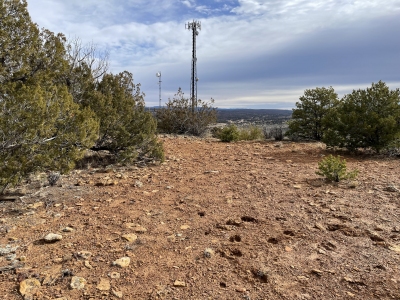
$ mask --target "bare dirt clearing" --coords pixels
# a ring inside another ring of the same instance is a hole
[[[326,153],[322,144],[259,142],[226,144],[211,140],[176,137],[164,137],[167,160],[164,164],[145,168],[114,168],[107,173],[94,169],[79,170],[62,179],[62,186],[33,189],[35,182],[28,186],[26,195],[15,201],[0,201],[0,299],[176,299],[400,299],[400,160],[367,156],[346,157],[349,170],[357,168],[361,171],[356,182],[344,182],[337,185],[323,183],[315,174],[317,163]]]

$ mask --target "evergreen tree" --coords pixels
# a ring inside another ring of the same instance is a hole
[[[330,126],[329,130],[324,138],[324,142],[329,146],[336,146],[346,148],[352,152],[358,148],[371,148],[379,153],[383,149],[387,147],[393,142],[400,137],[400,89],[390,90],[383,81],[377,83],[373,83],[371,87],[364,90],[354,90],[351,94],[345,95],[335,110],[333,110],[328,118]]]
[[[304,95],[299,98],[300,102],[296,102],[296,109],[293,109],[292,118],[289,124],[289,129],[286,133],[287,136],[295,135],[302,139],[322,140],[327,127],[326,126],[324,118],[329,111],[338,101],[338,97],[333,88],[317,87],[318,88],[305,90]]]
[[[58,75],[64,72],[69,63],[65,59],[64,38],[62,34],[55,35],[47,30],[40,31],[31,20],[27,10],[27,4],[25,0],[5,0],[0,2],[0,117],[0,159],[2,163],[0,167],[0,193],[10,184],[15,184],[31,172],[47,169],[51,169],[65,172],[71,169],[75,161],[83,156],[83,149],[92,146],[97,137],[98,123],[94,118],[94,113],[87,109],[82,110],[74,102],[65,85],[59,84]]]
[[[96,90],[89,102],[89,106],[96,114],[100,122],[100,135],[93,150],[98,150],[102,149],[110,151],[115,154],[120,162],[128,163],[138,158],[142,159],[147,157],[163,160],[163,152],[161,143],[157,141],[156,130],[157,128],[156,121],[150,112],[145,110],[144,95],[141,93],[139,84],[135,85],[131,73],[125,71],[116,75],[110,74],[105,74],[100,82],[96,85]]]

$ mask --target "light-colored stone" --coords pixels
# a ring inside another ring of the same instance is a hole
[[[33,278],[24,280],[20,283],[20,287],[19,290],[22,296],[24,296],[25,299],[32,299],[33,294],[37,293],[38,292],[41,285],[39,281],[36,279]]]
[[[136,182],[135,180],[134,186],[140,188],[144,185],[143,184],[141,181],[137,180]]]
[[[144,227],[138,224],[132,223],[126,223],[125,222],[124,227],[130,229],[135,232],[138,233],[143,233],[147,232],[147,229]]]
[[[59,241],[63,239],[62,235],[58,234],[50,233],[48,234],[44,237],[44,241],[49,243]]]
[[[130,258],[128,257],[123,257],[119,259],[118,259],[112,263],[114,264],[112,265],[120,266],[118,267],[124,268],[128,266],[129,266],[130,262]]]
[[[389,248],[390,250],[400,253],[400,245],[390,245]]]
[[[174,285],[176,287],[186,287],[186,283],[183,281],[175,280]]]
[[[186,230],[190,228],[190,226],[185,224],[186,225],[183,225],[179,228],[182,230]]]
[[[315,223],[315,228],[316,228],[322,231],[326,231],[325,225],[324,227],[321,223],[316,222],[318,223]]]
[[[82,258],[87,260],[88,259],[92,256],[92,253],[88,251],[80,251],[76,254],[78,254],[78,256]]]
[[[43,206],[44,203],[42,202],[38,202],[28,205],[28,208],[31,209],[36,209],[42,206]]]
[[[81,290],[82,289],[85,287],[86,282],[85,278],[76,276],[73,276],[71,280],[70,287],[73,289]]]
[[[87,267],[89,269],[93,269],[93,267],[88,260],[85,260],[84,264],[86,268]]]
[[[175,242],[176,241],[176,237],[173,233],[173,235],[167,236],[167,240],[171,242]]]
[[[102,279],[101,277],[100,282],[96,287],[98,290],[103,291],[109,291],[110,289],[111,288],[109,279],[103,278]]]
[[[135,242],[137,239],[138,238],[137,235],[133,234],[124,234],[123,236],[122,234],[122,239],[123,237],[126,241],[131,242]]]
[[[10,246],[12,245],[7,245],[4,247],[0,247],[0,256],[2,256],[7,255],[11,253],[15,253],[15,252],[18,248],[18,246],[14,247]]]
[[[215,253],[213,249],[209,248],[206,248],[204,251],[204,257],[209,258],[213,257]]]
[[[112,294],[116,297],[120,299],[122,299],[123,295],[124,294],[120,291],[119,291],[112,289]]]
[[[61,230],[64,232],[73,232],[74,230],[74,229],[70,227],[66,227]]]

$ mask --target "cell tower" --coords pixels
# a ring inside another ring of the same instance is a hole
[[[193,20],[193,21],[186,24],[185,23],[185,28],[189,30],[192,30],[192,40],[193,38],[192,45],[193,45],[192,50],[192,55],[191,74],[190,95],[191,102],[192,108],[192,112],[194,112],[196,107],[197,107],[197,83],[198,79],[197,76],[197,69],[196,65],[197,61],[196,52],[196,37],[199,33],[199,30],[201,30],[201,23],[198,21]]]

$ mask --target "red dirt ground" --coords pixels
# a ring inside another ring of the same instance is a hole
[[[400,299],[400,160],[366,155],[346,157],[349,171],[356,168],[361,172],[355,181],[336,184],[325,183],[315,172],[319,161],[328,154],[323,144],[311,143],[242,142],[226,144],[210,139],[163,137],[167,159],[165,163],[142,168],[134,167],[116,167],[105,170],[88,167],[63,177],[60,186],[44,186],[39,176],[25,186],[25,195],[14,201],[0,201],[0,294],[2,299],[193,299]],[[42,239],[49,233],[61,234],[61,240],[49,244]],[[112,263],[121,257],[130,257],[130,265],[122,268]],[[78,279],[82,276],[83,289],[72,289],[71,282]],[[27,283],[39,285],[24,291],[19,289]]]

